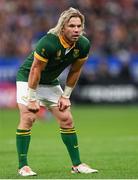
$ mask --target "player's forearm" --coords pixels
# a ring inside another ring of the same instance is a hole
[[[67,78],[66,85],[70,87],[74,88],[74,87],[76,84],[80,76],[81,70],[81,69],[78,71],[70,71]]]
[[[30,72],[29,77],[28,84],[29,88],[36,89],[38,84],[39,84],[41,73],[38,69],[37,67],[32,67]]]
[[[37,100],[36,89],[38,84],[40,80],[40,71],[37,71],[39,70],[35,67],[32,67],[29,75],[28,86],[28,100],[31,101],[36,101]]]
[[[66,85],[64,91],[62,95],[64,98],[70,98],[72,92],[74,87],[75,87],[76,84],[80,76],[81,70],[77,71],[73,72],[75,71],[70,71],[67,78]]]
[[[30,71],[28,83],[29,88],[36,89],[38,84],[39,84],[39,83],[41,76],[41,72],[44,70],[47,63],[39,60],[36,58],[35,57],[31,68]]]
[[[41,73],[44,69],[46,65],[46,63],[41,61],[38,59],[34,58],[34,59],[30,72],[28,82],[28,88],[29,86],[28,91],[28,99],[31,101],[35,101],[37,99],[36,94],[36,90],[37,86],[39,83],[41,77]]]
[[[80,76],[82,67],[86,60],[86,57],[85,59],[81,60],[83,59],[80,59],[76,61],[72,64],[67,78],[66,85],[70,87],[74,87],[76,84]]]

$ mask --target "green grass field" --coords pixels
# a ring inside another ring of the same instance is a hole
[[[39,174],[31,179],[138,179],[138,106],[72,106],[72,112],[74,116],[76,129],[78,133],[81,156],[82,161],[99,170],[99,173],[86,175],[82,174],[71,174],[70,171],[71,163],[64,145],[61,140],[57,123],[53,119],[50,121],[37,121],[32,130],[32,139],[29,152],[29,160],[31,168]],[[0,179],[23,179],[17,175],[17,166],[18,168],[15,140],[15,135],[16,127],[18,123],[19,115],[17,110],[4,110],[0,110]]]

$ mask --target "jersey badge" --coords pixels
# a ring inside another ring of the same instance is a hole
[[[44,55],[45,51],[44,47],[43,49],[42,47],[41,54],[42,55]]]
[[[74,49],[73,56],[75,58],[77,58],[79,55],[79,49]]]
[[[58,50],[56,54],[56,60],[60,60],[61,58],[61,50]]]

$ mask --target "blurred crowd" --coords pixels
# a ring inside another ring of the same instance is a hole
[[[6,56],[7,57],[13,57],[15,56],[24,59],[30,51],[34,46],[38,39],[45,35],[50,28],[56,25],[58,19],[61,12],[71,6],[78,9],[85,15],[86,21],[86,25],[85,30],[87,38],[88,37],[92,44],[90,52],[89,61],[87,62],[83,71],[83,78],[85,78],[90,82],[94,82],[98,78],[101,80],[105,78],[111,79],[110,78],[114,79],[123,77],[123,79],[128,80],[129,79],[138,82],[138,9],[138,0],[76,0],[78,1],[70,0],[4,0],[0,0],[0,41],[1,39],[0,48],[0,57]]]

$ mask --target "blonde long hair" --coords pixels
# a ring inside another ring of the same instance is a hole
[[[56,26],[55,27],[50,29],[48,32],[49,33],[55,34],[56,35],[60,35],[63,28],[66,22],[67,22],[73,17],[79,17],[81,19],[82,27],[82,31],[81,36],[84,32],[84,27],[85,19],[83,14],[81,13],[80,12],[80,11],[74,8],[71,7],[67,10],[63,11],[59,18],[59,19]]]

